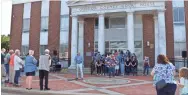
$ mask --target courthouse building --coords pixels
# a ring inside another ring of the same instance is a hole
[[[47,47],[50,51],[57,50],[59,53],[59,58],[70,58],[71,67],[75,66],[74,62],[74,58],[79,51],[84,58],[84,66],[89,68],[92,58],[92,52],[98,50],[102,55],[106,52],[112,52],[122,50],[124,51],[129,50],[137,55],[139,63],[139,67],[142,67],[143,57],[148,55],[150,58],[150,64],[153,65],[156,63],[156,56],[161,53],[166,55],[170,58],[175,58],[181,56],[181,52],[188,50],[188,1],[178,0],[174,1],[158,0],[147,0],[143,1],[139,0],[102,0],[104,1],[88,0],[87,1],[79,0],[70,1],[64,0],[58,1],[40,0],[36,0],[32,2],[14,2],[12,9],[11,35],[10,46],[11,49],[20,49],[23,56],[31,49],[35,51],[35,57],[39,57],[44,51]]]

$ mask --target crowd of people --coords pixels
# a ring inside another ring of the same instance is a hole
[[[101,55],[100,52],[95,52],[93,56],[93,63],[96,69],[97,73],[97,75],[109,75],[109,77],[114,76],[116,76],[123,75],[121,76],[133,74],[134,75],[132,76],[137,75],[137,68],[138,64],[137,55],[136,57],[135,53],[131,53],[128,49],[125,54],[123,51],[117,52],[116,50],[115,53],[108,53],[105,55]]]
[[[38,67],[39,72],[40,86],[40,90],[50,90],[50,88],[48,88],[48,77],[50,69],[51,64],[56,64],[57,55],[55,52],[54,55],[51,59],[50,53],[49,55],[50,51],[48,49],[44,50],[45,54],[40,56],[39,61],[39,63],[36,59],[33,55],[34,55],[34,51],[33,50],[29,50],[29,53],[26,55],[25,60],[22,59],[20,55],[20,50],[16,49],[14,53],[14,50],[9,50],[6,54],[6,50],[3,48],[1,51],[1,78],[4,77],[5,77],[5,83],[7,83],[11,84],[16,87],[20,87],[21,86],[19,80],[19,79],[21,76],[21,74],[22,70],[25,74],[26,78],[25,83],[26,81],[27,90],[31,90],[32,88],[32,79],[36,72]],[[43,81],[45,78],[45,83],[43,86]]]
[[[45,54],[39,56],[39,61],[37,61],[33,55],[34,55],[34,51],[33,50],[29,50],[29,52],[26,57],[23,61],[20,56],[20,50],[16,49],[14,52],[14,50],[10,50],[6,53],[6,49],[2,49],[1,52],[1,78],[5,76],[5,83],[7,83],[11,84],[16,87],[20,86],[19,78],[21,77],[20,73],[24,70],[26,77],[25,83],[26,81],[27,90],[31,90],[32,88],[32,79],[35,74],[37,70],[37,66],[38,64],[39,76],[39,80],[40,90],[51,90],[48,86],[48,79],[50,68],[50,66],[54,66],[51,64],[57,64],[58,62],[57,52],[53,52],[53,56],[51,58],[50,53],[49,49],[44,50]],[[176,90],[178,85],[180,88],[180,95],[188,95],[188,68],[184,67],[182,67],[179,71],[179,78],[176,82],[175,77],[176,73],[175,71],[175,67],[168,59],[165,55],[160,54],[157,58],[157,63],[153,68],[151,72],[151,76],[153,77],[154,82],[153,82],[156,89],[157,95],[175,95]],[[131,74],[134,75],[132,76],[137,75],[137,71],[138,61],[136,55],[128,50],[127,50],[125,54],[122,50],[118,54],[117,50],[113,55],[112,53],[108,53],[105,55],[101,55],[100,52],[95,52],[93,56],[93,61],[94,65],[93,65],[97,70],[97,75],[107,75],[111,78],[112,77],[122,75],[122,76]],[[83,79],[83,59],[79,52],[74,60],[75,60],[77,72],[76,79],[78,79],[78,71],[80,68],[81,79]],[[149,62],[149,57],[145,56],[144,61],[144,70],[143,75],[149,74],[149,69],[150,65]],[[45,78],[45,84],[42,83]]]

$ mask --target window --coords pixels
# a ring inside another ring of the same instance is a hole
[[[59,56],[62,58],[68,58],[68,43],[63,43],[61,44],[60,45],[60,51]]]
[[[105,28],[108,29],[109,27],[109,18],[105,18]],[[95,29],[98,29],[98,26],[99,22],[97,17],[95,20]]]
[[[125,17],[120,17],[122,18],[110,18],[110,28],[125,28]]]
[[[64,15],[62,16],[61,17],[61,30],[68,30],[69,28],[69,16],[68,15]]]
[[[142,48],[142,42],[140,41],[135,41],[134,46],[136,48]]]
[[[127,42],[125,41],[111,41],[110,44],[110,48],[127,48],[128,46],[127,47]]]
[[[29,50],[29,46],[27,45],[22,45],[21,50],[21,56],[23,56],[27,55],[27,54]]]
[[[185,17],[184,14],[185,16],[184,11],[184,7],[175,7],[173,10],[173,15],[174,23],[177,24],[184,24]]]
[[[48,17],[42,17],[41,20],[41,32],[47,32],[48,30],[48,25],[49,21],[48,23]]]
[[[24,19],[23,20],[23,32],[29,32],[30,26],[30,19],[28,18]]]
[[[68,58],[68,51],[69,47],[68,49],[69,43],[69,16],[67,15],[62,15],[61,18],[61,24],[60,28],[61,26],[60,35],[60,42],[59,53],[59,57],[62,58]]]
[[[185,51],[186,49],[186,42],[175,42],[174,45],[174,49],[175,57],[181,57],[182,55],[182,51]]]
[[[40,45],[40,55],[43,55],[45,50],[46,48],[47,50],[47,45]]]

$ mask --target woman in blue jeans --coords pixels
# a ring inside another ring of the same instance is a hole
[[[167,84],[162,88],[158,88],[156,87],[156,89],[157,95],[175,95],[176,89],[177,87],[176,82],[174,77],[175,75],[175,66],[171,63],[169,62],[168,58],[164,55],[160,54],[157,59],[157,63],[159,63],[155,65],[151,73],[151,74],[153,77],[154,82],[154,86],[156,86],[156,84],[161,80],[165,80],[165,81]]]
[[[118,57],[118,61],[120,65],[120,71],[121,75],[125,76],[124,75],[125,71],[125,57],[123,51],[121,51]]]

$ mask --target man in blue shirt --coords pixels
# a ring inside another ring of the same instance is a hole
[[[83,59],[81,55],[79,54],[81,53],[78,53],[74,60],[75,60],[77,73],[76,74],[76,79],[78,79],[78,69],[80,69],[81,78],[83,81]]]

